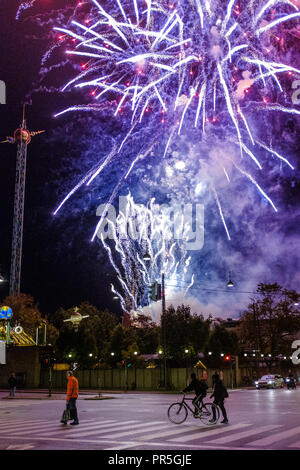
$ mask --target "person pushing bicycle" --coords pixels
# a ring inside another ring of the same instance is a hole
[[[200,380],[198,380],[195,373],[191,373],[191,379],[192,379],[189,385],[181,392],[185,393],[194,390],[196,395],[193,400],[192,402],[194,406],[195,410],[194,413],[196,416],[199,411],[199,406],[205,396],[206,396],[207,392],[208,386],[205,380],[204,379]]]

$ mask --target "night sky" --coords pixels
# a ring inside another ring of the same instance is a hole
[[[89,236],[81,222],[84,215],[74,214],[62,222],[51,215],[59,201],[59,196],[65,194],[60,186],[62,176],[66,176],[64,156],[75,157],[79,155],[81,148],[66,144],[61,134],[60,125],[53,117],[60,104],[57,98],[52,95],[33,95],[32,105],[27,106],[26,111],[27,126],[31,130],[47,130],[47,138],[36,136],[28,148],[22,275],[21,291],[30,294],[39,302],[42,312],[51,313],[61,306],[68,308],[86,300],[101,308],[107,307],[117,313],[121,311],[111,297],[108,281],[112,280],[105,269],[105,259],[101,261],[102,269],[99,273],[97,261],[101,255],[96,243],[91,245]],[[7,105],[0,105],[1,137],[12,135],[13,130],[20,125],[24,99],[37,79],[42,56],[47,46],[47,40],[36,40],[29,38],[28,23],[14,20],[19,2],[12,0],[0,0],[0,26],[1,48],[0,76],[7,86]],[[0,203],[0,218],[1,222],[0,239],[0,271],[8,279],[10,270],[10,262],[16,150],[16,145],[1,144],[0,177],[3,196]],[[45,10],[55,3],[55,7],[66,2],[42,1]],[[0,298],[8,294],[8,284],[1,286]],[[66,184],[71,187],[79,172],[75,172]],[[58,127],[60,135],[57,143],[54,136]],[[89,224],[89,220],[84,220],[85,227]],[[80,132],[75,126],[74,133]],[[72,242],[67,240],[71,234]]]
[[[38,80],[42,57],[49,45],[48,31],[25,19],[30,14],[25,14],[16,22],[15,15],[20,2],[15,0],[0,0],[0,79],[5,81],[7,88],[7,105],[0,105],[0,137],[4,139],[20,125],[23,101],[27,102],[26,119],[29,130],[47,130],[44,134],[34,137],[28,149],[28,154],[21,291],[32,295],[39,302],[42,313],[50,314],[60,307],[70,308],[86,300],[100,308],[106,307],[120,314],[119,302],[113,301],[109,286],[115,275],[105,252],[98,242],[91,243],[90,239],[97,220],[95,214],[97,205],[110,195],[111,182],[118,173],[118,168],[113,168],[91,191],[84,189],[66,207],[60,215],[53,217],[53,211],[65,195],[91,167],[98,152],[102,155],[111,140],[121,132],[122,122],[108,123],[103,116],[71,115],[56,120],[53,115],[74,100],[74,93],[62,97],[57,93],[31,92],[40,87]],[[201,287],[198,293],[193,292],[192,306],[198,311],[227,317],[235,316],[247,306],[249,295],[245,293],[254,291],[258,282],[278,282],[289,288],[299,289],[300,271],[299,239],[300,207],[299,194],[299,116],[291,119],[282,115],[272,119],[274,142],[281,143],[295,166],[293,173],[278,165],[278,176],[268,165],[264,188],[269,188],[279,207],[279,213],[272,212],[254,190],[239,179],[233,188],[224,188],[223,197],[227,204],[228,223],[233,239],[228,243],[216,207],[210,200],[207,205],[206,238],[203,250],[193,260],[192,265]],[[0,205],[0,273],[9,278],[15,172],[16,145],[0,144],[0,179],[2,194]],[[59,87],[72,77],[72,67],[53,71],[42,85],[46,87]],[[32,15],[71,3],[58,0],[45,0],[31,10]],[[233,277],[240,295],[223,294],[229,274]],[[130,184],[137,198],[140,193],[150,196],[134,175]],[[0,287],[0,299],[8,294],[8,284]],[[294,67],[300,67],[300,53],[292,60]],[[124,186],[123,193],[130,189]]]

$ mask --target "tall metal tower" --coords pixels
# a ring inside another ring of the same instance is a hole
[[[13,226],[12,245],[10,279],[9,295],[16,295],[20,294],[21,276],[22,253],[23,235],[24,212],[25,200],[26,165],[27,159],[27,147],[31,141],[31,137],[45,131],[30,132],[27,128],[25,118],[25,106],[24,104],[22,122],[20,128],[16,129],[13,137],[8,137],[2,143],[7,142],[12,144],[17,143],[17,148],[16,171],[15,188]]]

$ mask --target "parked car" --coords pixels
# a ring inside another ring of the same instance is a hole
[[[269,375],[265,375],[263,376],[257,381],[255,383],[257,389],[264,388],[274,388],[278,387],[283,388],[285,382],[282,376],[275,374],[271,374]]]

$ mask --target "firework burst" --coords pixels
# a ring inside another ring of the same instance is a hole
[[[300,13],[295,1],[285,0],[162,0],[120,0],[108,1],[88,0],[79,1],[64,26],[56,26],[54,30],[69,59],[81,70],[62,87],[62,93],[73,89],[82,90],[90,98],[89,103],[73,105],[57,113],[57,117],[71,112],[112,110],[113,115],[127,123],[128,128],[116,146],[94,167],[83,178],[66,196],[55,211],[56,214],[82,184],[90,185],[108,165],[112,164],[142,129],[150,129],[152,137],[141,142],[141,150],[134,154],[107,201],[107,208],[113,202],[123,184],[140,164],[152,155],[154,150],[160,153],[166,167],[166,159],[174,155],[174,148],[180,139],[188,139],[195,145],[222,148],[222,142],[236,148],[231,155],[217,151],[208,152],[211,157],[201,164],[209,187],[215,199],[228,239],[230,235],[214,180],[215,169],[220,167],[226,180],[230,183],[233,170],[252,184],[276,213],[279,209],[266,192],[255,173],[264,171],[264,162],[270,158],[293,171],[295,165],[262,137],[253,123],[257,114],[285,113],[299,116],[300,110],[286,104],[285,85],[290,78],[300,74],[298,67],[285,63],[286,37],[291,33],[298,38]],[[127,274],[126,286],[134,276],[126,260],[130,258],[116,233],[114,239]],[[96,238],[105,216],[104,210],[91,239]],[[147,274],[140,260],[141,277],[146,281]],[[194,152],[193,162],[202,158]],[[189,158],[183,158],[185,166],[189,167]],[[195,181],[195,194],[200,182]]]

